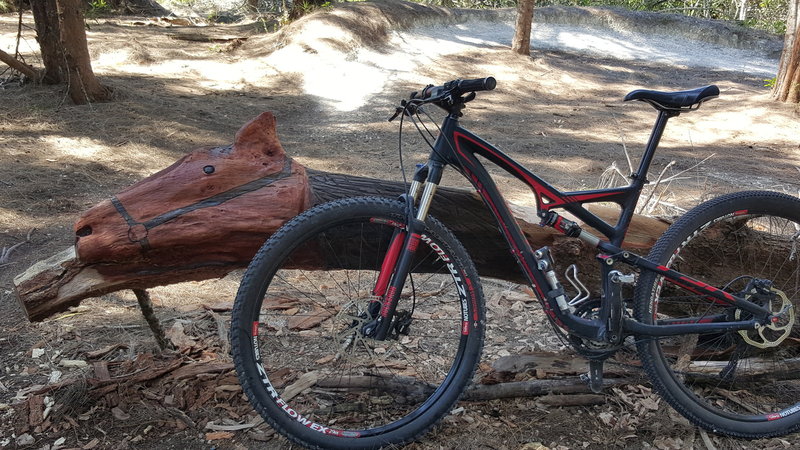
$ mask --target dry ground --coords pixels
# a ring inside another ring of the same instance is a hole
[[[711,154],[715,156],[667,186],[656,213],[672,214],[718,193],[751,188],[799,192],[800,145],[797,108],[770,102],[762,77],[732,72],[593,58],[558,52],[537,53],[529,59],[495,46],[481,46],[398,74],[356,109],[342,111],[323,97],[307,94],[299,76],[270,68],[265,59],[276,40],[252,35],[244,43],[183,41],[166,36],[175,29],[138,25],[146,19],[91,20],[88,34],[96,71],[119,94],[113,103],[77,107],[69,104],[63,87],[4,84],[0,91],[0,249],[24,241],[31,230],[29,242],[17,247],[0,271],[0,446],[16,446],[15,423],[20,421],[11,405],[15,396],[31,386],[74,375],[84,369],[63,367],[62,360],[87,359],[87,353],[112,344],[125,344],[102,357],[107,361],[132,361],[156,349],[131,294],[123,292],[85,301],[73,314],[30,325],[14,301],[11,279],[30,265],[72,244],[72,224],[84,209],[169,164],[195,146],[230,143],[237,128],[264,110],[276,112],[280,137],[288,153],[312,168],[382,178],[399,178],[395,124],[385,122],[400,98],[428,82],[492,75],[498,79],[498,89],[470,104],[464,123],[562,188],[593,188],[612,163],[628,173],[623,150],[626,145],[636,162],[655,115],[645,104],[622,104],[624,93],[639,87],[670,90],[718,83],[723,95],[700,110],[673,120],[654,163],[653,175],[672,162],[668,175],[690,168]],[[242,423],[253,418],[237,392],[218,388],[236,383],[227,372],[154,385],[129,386],[94,403],[83,400],[81,390],[46,395],[44,406],[54,402],[50,419],[25,431],[32,437],[31,448],[51,446],[61,438],[65,447],[104,448],[199,448],[286,447],[287,443],[260,426],[222,439],[209,442],[205,422],[222,423],[223,418]],[[534,443],[571,448],[687,448],[704,446],[703,436],[661,403],[658,410],[641,410],[631,398],[650,399],[648,391],[636,390],[608,395],[605,405],[568,408],[546,407],[532,400],[462,404],[464,409],[411,448],[537,448]],[[233,299],[236,276],[222,280],[178,285],[152,290],[159,314],[168,326],[186,324],[186,333],[213,344],[187,351],[188,358],[228,360],[215,337],[215,318],[201,306]],[[487,362],[501,353],[503,340],[511,352],[553,347],[548,338],[530,332],[547,330],[528,321],[509,321],[495,311],[499,323],[489,333],[499,337],[487,348]],[[784,448],[800,446],[800,437],[751,442],[709,437],[718,448]],[[0,46],[12,50],[17,17],[3,14],[0,18]],[[196,397],[169,409],[169,389],[186,394],[212,389],[212,396],[201,401]],[[26,16],[22,49],[29,61],[36,61],[31,18]],[[531,201],[527,193],[505,177],[499,181],[515,202]],[[252,28],[208,27],[199,31],[244,37]],[[406,161],[425,158],[425,152],[409,133]],[[536,304],[516,305],[530,310],[525,317],[538,318]],[[507,309],[516,303],[512,296],[497,305]],[[187,426],[180,413],[187,414],[195,426]],[[392,49],[378,46],[376,51],[389,54]],[[350,42],[344,53],[357,52]],[[523,341],[508,333],[526,334]]]

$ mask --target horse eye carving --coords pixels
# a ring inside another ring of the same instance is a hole
[[[208,165],[203,168],[204,173],[208,175],[213,174],[215,171],[215,167],[211,165]]]

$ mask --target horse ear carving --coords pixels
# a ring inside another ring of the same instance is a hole
[[[264,112],[243,126],[235,135],[234,146],[233,152],[241,156],[249,156],[255,158],[262,158],[265,156],[269,158],[281,158],[286,154],[278,139],[276,129],[276,120],[273,114],[269,112]]]

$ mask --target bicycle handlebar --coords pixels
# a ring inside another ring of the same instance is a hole
[[[466,93],[472,92],[493,90],[496,86],[496,81],[494,77],[487,77],[479,79],[469,79],[463,80],[459,79],[447,82],[440,86],[428,86],[422,90],[420,98],[424,99],[435,98],[447,94],[457,96]]]

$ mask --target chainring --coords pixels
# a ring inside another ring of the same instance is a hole
[[[583,356],[590,359],[605,359],[613,355],[621,346],[611,344],[604,342],[595,341],[570,334],[568,338],[574,349]],[[576,309],[574,314],[582,318],[589,319],[598,319],[602,301],[598,298],[583,301]]]

